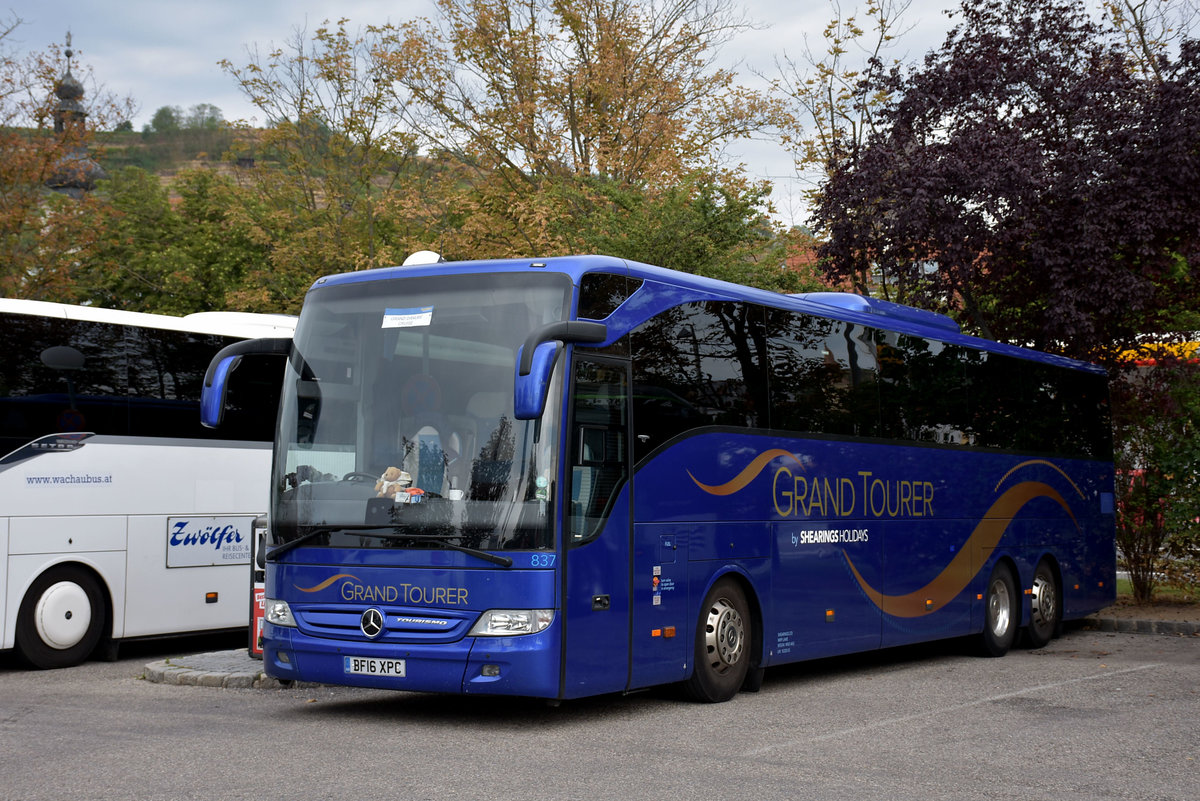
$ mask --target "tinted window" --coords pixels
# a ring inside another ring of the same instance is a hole
[[[1106,377],[1093,373],[950,345],[933,339],[885,331],[799,313],[732,303],[709,302],[675,307],[637,328],[632,336],[633,352],[635,451],[638,459],[670,438],[705,425],[763,428],[836,436],[874,437],[900,441],[972,446],[1053,455],[1110,459],[1112,448]]]
[[[879,418],[874,345],[863,327],[797,313],[771,310],[768,315],[771,338],[771,367],[772,427],[784,430],[855,436],[878,436]]]
[[[768,426],[768,402],[766,388],[767,343],[762,308],[744,304],[709,302],[674,307],[636,329],[632,337],[634,364],[634,422],[638,458],[674,436],[699,426],[712,425],[755,428]]]
[[[212,356],[233,338],[15,314],[0,315],[0,352],[7,354],[0,367],[0,449],[5,453],[46,434],[86,431],[104,435],[271,440],[283,361],[277,357],[247,357],[231,379],[227,423],[217,432],[199,425],[199,398],[204,373]]]
[[[0,315],[0,352],[5,356],[0,362],[0,430],[4,439],[0,449],[6,453],[38,437],[53,433],[87,431],[110,434],[127,434],[128,414],[125,358],[122,327],[15,314]]]
[[[881,436],[889,438],[946,444],[963,444],[967,442],[970,425],[964,379],[963,349],[921,337],[882,331],[876,334],[881,415]]]
[[[583,276],[580,283],[578,317],[584,319],[600,320],[606,318],[632,294],[641,284],[641,280],[631,280],[624,276],[604,273],[588,273]]]
[[[608,517],[613,501],[626,480],[628,455],[626,446],[627,416],[627,379],[624,364],[595,362],[585,358],[577,358],[574,366],[573,422],[571,448],[570,506],[569,519],[571,544],[583,544],[598,535]]]

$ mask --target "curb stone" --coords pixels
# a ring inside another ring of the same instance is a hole
[[[142,678],[153,683],[235,689],[278,689],[286,685],[264,674],[261,661],[250,657],[245,648],[228,651],[213,652],[175,657],[146,664]]]
[[[230,689],[273,689],[320,686],[314,683],[285,684],[264,674],[261,660],[250,657],[247,648],[233,650],[178,656],[146,664],[143,677],[147,681],[155,683]],[[1177,636],[1200,636],[1200,623],[1185,621],[1158,621],[1092,616],[1077,621],[1083,628],[1106,632],[1147,634]]]

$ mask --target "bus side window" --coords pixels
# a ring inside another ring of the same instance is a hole
[[[574,435],[572,445],[570,504],[571,544],[583,544],[598,535],[608,515],[612,502],[628,476],[628,451],[626,441],[627,406],[627,376],[625,368],[578,359],[576,363],[574,397]]]

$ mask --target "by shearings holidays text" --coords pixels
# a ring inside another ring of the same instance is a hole
[[[864,528],[818,528],[820,529],[802,530],[791,533],[790,537],[792,547],[798,547],[806,545],[863,543],[869,541],[869,531]]]

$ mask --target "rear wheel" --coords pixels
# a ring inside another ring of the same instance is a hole
[[[16,647],[22,659],[32,666],[41,669],[67,667],[84,661],[92,652],[99,641],[104,628],[105,610],[101,591],[94,577],[83,569],[72,566],[62,566],[47,571],[35,580],[22,600],[18,615],[16,633]]]
[[[994,568],[988,580],[984,599],[985,609],[984,628],[980,636],[980,651],[984,656],[997,657],[1005,655],[1014,643],[1019,621],[1019,607],[1015,581],[1010,567],[1004,563],[998,563]]]
[[[751,621],[748,604],[740,586],[732,580],[724,579],[715,584],[706,597],[700,612],[695,641],[694,670],[686,685],[689,693],[695,699],[708,702],[726,701],[736,695],[741,688],[750,667]]]
[[[1044,560],[1038,564],[1034,574],[1031,590],[1031,614],[1025,637],[1027,644],[1033,648],[1041,648],[1056,636],[1061,619],[1061,596],[1054,571],[1049,563]]]

